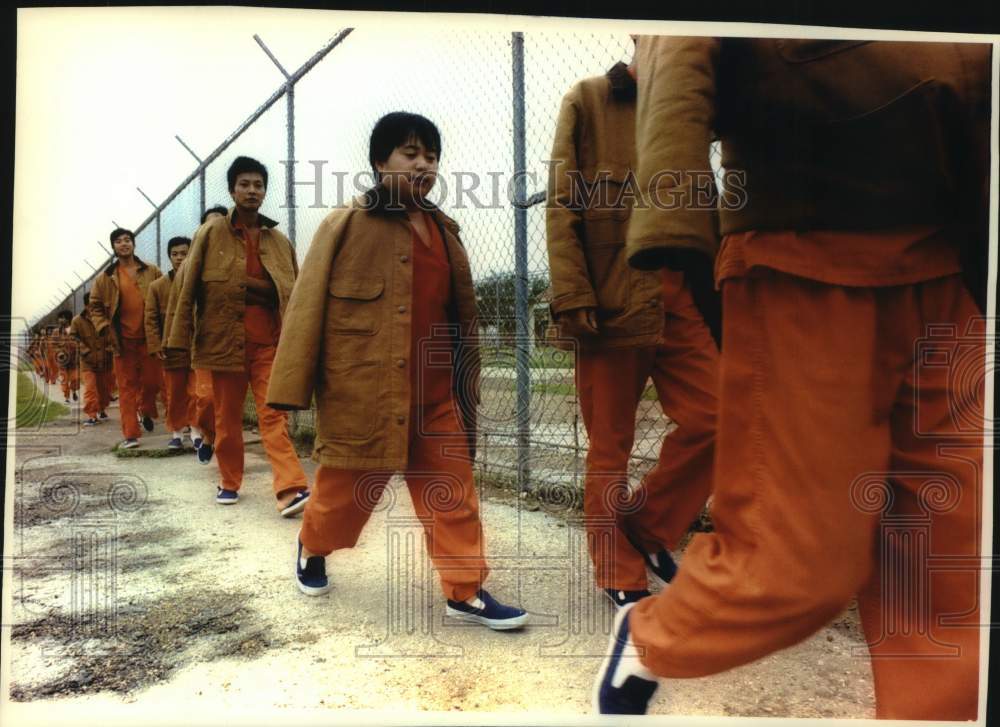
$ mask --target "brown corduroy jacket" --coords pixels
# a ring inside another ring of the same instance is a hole
[[[110,327],[110,340],[112,348],[116,355],[120,352],[119,329],[118,314],[119,316],[120,290],[117,277],[118,261],[116,260],[95,278],[90,294],[90,318],[99,332]],[[151,283],[162,275],[156,265],[136,259],[138,266],[136,281],[144,299]]]
[[[178,281],[179,275],[172,270],[151,284],[147,293],[145,308],[145,323],[147,350],[150,355],[164,351],[163,369],[182,369],[191,367],[191,356],[189,350],[164,348],[163,343],[164,335],[169,329],[173,319],[173,306],[176,301],[176,292],[179,286]]]
[[[222,371],[242,371],[245,367],[245,336],[244,317],[246,305],[246,245],[234,223],[235,207],[227,217],[214,219],[198,228],[187,256],[184,261],[172,313],[174,317],[166,334],[166,348],[192,350],[192,363],[195,368]],[[259,252],[264,269],[277,289],[279,318],[283,318],[298,272],[298,265],[294,249],[288,238],[276,228],[277,222],[260,214],[260,235]]]
[[[595,307],[600,336],[578,338],[577,345],[587,350],[656,344],[661,339],[663,323],[662,281],[660,275],[630,268],[625,257],[625,242],[634,187],[635,84],[624,63],[618,63],[604,75],[579,81],[564,97],[559,113],[552,150],[546,216],[546,232],[553,296],[550,306],[557,328],[560,314],[576,308]],[[569,332],[558,331],[554,344],[571,337]]]
[[[877,230],[917,224],[957,225],[957,239],[967,240],[975,259],[985,260],[989,147],[990,49],[989,44],[643,36],[638,41],[637,180],[641,197],[631,214],[626,253],[632,266],[659,267],[672,249],[689,248],[715,257],[721,234],[752,230]],[[720,140],[726,181],[717,205],[705,183],[712,180],[708,146],[716,135]]]
[[[391,211],[373,201],[379,196],[371,192],[328,215],[315,233],[286,312],[285,324],[271,374],[266,402],[277,409],[309,409],[314,393],[317,405],[317,427],[313,458],[325,466],[352,469],[403,469],[408,461],[409,429],[421,423],[410,421],[411,383],[411,360],[412,232],[404,213]],[[432,214],[440,230],[450,262],[453,295],[451,304],[453,387],[454,399],[473,454],[479,398],[479,359],[477,306],[469,262],[454,221],[436,208]]]
[[[89,312],[85,311],[73,318],[70,327],[70,334],[78,343],[81,366],[83,370],[99,373],[110,371],[113,365],[113,347],[110,340],[111,327],[107,326],[98,331]]]

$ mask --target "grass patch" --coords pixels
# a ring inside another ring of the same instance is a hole
[[[16,428],[33,428],[55,420],[69,413],[69,408],[49,399],[36,386],[30,377],[24,373],[19,371],[17,375]]]
[[[536,346],[531,353],[529,359],[529,367],[534,368],[548,368],[571,369],[575,366],[574,353],[549,346]],[[516,352],[513,347],[499,347],[482,346],[481,351],[484,366],[511,369],[515,368]]]
[[[165,458],[192,454],[196,451],[191,447],[186,446],[181,449],[152,448],[150,449],[137,448],[133,449],[122,449],[119,443],[111,450],[118,458]]]
[[[572,396],[576,395],[575,384],[569,383],[534,382],[531,389],[533,393],[555,395]],[[641,399],[647,401],[656,401],[658,397],[655,388],[650,386],[645,389]]]

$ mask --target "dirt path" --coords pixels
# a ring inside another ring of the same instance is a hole
[[[492,593],[530,609],[534,623],[523,632],[506,634],[448,622],[405,486],[389,489],[355,549],[336,553],[327,560],[333,591],[320,599],[300,596],[293,581],[293,544],[300,521],[280,519],[274,511],[268,466],[258,442],[248,433],[247,475],[237,507],[215,506],[216,467],[198,465],[194,456],[120,458],[109,451],[121,437],[116,417],[94,429],[81,429],[75,413],[18,438],[8,517],[7,564],[4,659],[12,702],[3,706],[4,718],[37,718],[49,722],[100,713],[103,719],[139,714],[180,719],[221,710],[284,722],[305,710],[333,717],[332,710],[384,710],[575,715],[588,713],[592,680],[605,649],[612,611],[590,582],[581,529],[565,514],[512,506],[509,496],[483,491],[482,511],[493,572],[488,585]],[[664,682],[651,711],[660,714],[867,718],[873,716],[871,677],[854,610],[849,610],[809,641],[743,668],[711,678]],[[143,440],[147,453],[167,443],[160,427]]]

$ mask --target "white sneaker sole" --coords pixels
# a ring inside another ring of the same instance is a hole
[[[331,590],[331,586],[329,584],[324,587],[312,587],[304,584],[296,578],[296,582],[300,591],[307,596],[320,596],[326,594]]]
[[[239,502],[239,498],[233,499],[222,499],[216,498],[216,503],[222,505],[233,505]]]
[[[125,444],[121,445],[120,449],[134,449],[139,447],[139,443],[131,443],[129,444]]]
[[[524,626],[529,620],[529,614],[527,613],[517,617],[506,619],[491,619],[455,609],[450,606],[446,605],[446,615],[450,617],[483,625],[498,631],[515,629]]]

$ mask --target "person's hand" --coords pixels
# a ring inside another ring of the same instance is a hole
[[[574,337],[594,337],[599,335],[596,313],[595,307],[585,307],[565,311],[557,317],[557,322],[565,334]]]

